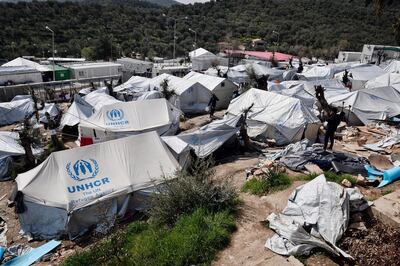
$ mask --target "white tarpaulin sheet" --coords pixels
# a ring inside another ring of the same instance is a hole
[[[350,111],[355,114],[362,123],[366,124],[371,123],[373,119],[380,119],[378,120],[389,118],[400,114],[400,93],[392,87],[385,87],[381,88],[367,89],[355,91],[327,99],[328,103],[338,107],[340,107],[344,104],[345,108],[351,105]]]
[[[26,117],[30,116],[34,111],[34,104],[32,99],[27,97],[28,98],[16,99],[11,100],[13,101],[8,102],[4,102],[0,103],[0,125],[5,125],[12,124],[14,123],[23,121]]]
[[[279,214],[272,213],[267,218],[270,228],[277,233],[266,241],[266,247],[279,254],[287,256],[292,255],[307,255],[314,248],[322,248],[335,255],[350,258],[352,257],[335,245],[341,239],[348,226],[350,211],[353,206],[357,206],[362,200],[362,196],[358,190],[354,189],[346,189],[336,183],[326,182],[325,175],[320,175],[308,183],[295,189],[289,198],[286,208]]]
[[[181,145],[177,140],[176,143],[171,142],[172,139],[178,139],[190,146],[194,151],[199,158],[203,158],[208,156],[219,148],[227,141],[238,132],[239,128],[237,126],[241,116],[236,116],[230,119],[216,120],[207,125],[206,125],[195,131],[190,133],[183,133],[176,136],[170,137],[170,141],[166,143],[174,150],[178,150]],[[173,146],[177,146],[176,148]]]
[[[313,110],[306,106],[301,100],[283,95],[253,88],[249,90],[236,99],[232,100],[227,112],[228,117],[241,115],[245,109],[249,108],[253,104],[254,104],[249,112],[247,117],[248,133],[250,137],[255,137],[263,134],[270,138],[274,138],[279,144],[286,144],[291,142],[300,140],[307,125],[320,122]]]
[[[348,63],[342,63],[319,66],[320,65],[313,66],[307,70],[306,70],[299,74],[297,74],[299,78],[303,80],[312,81],[328,79],[333,79],[334,75],[345,70],[362,68],[366,66],[365,64],[361,64],[356,62],[350,62]],[[339,77],[342,77],[342,73],[341,76]]]
[[[56,104],[54,103],[45,103],[45,105],[43,109],[39,111],[39,122],[48,123],[47,119],[45,115],[47,113],[49,113],[50,117],[54,119],[55,117],[59,115],[60,112]]]
[[[396,84],[400,84],[400,74],[396,73],[387,73],[370,80],[366,82],[365,87],[366,89],[370,89],[374,88],[391,86]]]
[[[400,61],[398,60],[393,60],[390,64],[385,67],[384,70],[389,73],[400,73]]]
[[[73,102],[67,111],[63,116],[60,125],[61,129],[65,126],[74,126],[80,123],[82,121],[80,120],[85,120],[89,118],[93,113],[93,107],[88,103],[80,96],[76,94],[74,96],[74,100]]]
[[[24,231],[33,235],[49,238],[58,236],[63,233],[71,233],[78,234],[85,229],[98,224],[104,214],[113,209],[109,204],[115,204],[115,210],[120,209],[122,204],[112,200],[129,194],[135,199],[135,193],[130,193],[151,187],[172,176],[179,166],[175,159],[155,131],[138,135],[65,151],[54,152],[41,164],[28,172],[18,175],[16,179],[19,191],[24,193],[24,202],[27,207],[24,213],[20,213],[20,222]],[[117,216],[116,211],[112,213]]]
[[[129,80],[122,84],[114,88],[114,92],[119,92],[126,91],[134,93],[144,92],[149,91],[155,90],[158,88],[150,81],[152,80],[145,77],[137,76],[132,76]]]

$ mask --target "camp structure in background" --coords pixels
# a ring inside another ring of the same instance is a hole
[[[382,120],[396,116],[400,114],[400,92],[391,86],[386,87],[360,90],[335,96],[327,99],[328,103],[341,108],[344,104],[346,115],[349,119],[348,120],[349,125],[366,125],[373,122],[376,120]],[[398,88],[400,91],[400,85]]]
[[[243,111],[251,107],[247,117],[248,135],[253,138],[270,139],[275,139],[278,145],[283,145],[301,140],[304,136],[312,141],[316,139],[320,121],[311,108],[306,106],[301,100],[283,95],[253,88],[247,91],[240,96],[232,101],[227,111],[227,117],[237,116],[241,115]]]
[[[192,63],[192,70],[197,71],[207,70],[209,68],[215,64],[219,64],[218,58],[219,57],[214,54],[210,52],[203,48],[199,48],[195,50],[190,52],[189,55],[190,58]]]
[[[171,177],[179,167],[178,163],[155,131],[79,148],[52,153],[45,161],[35,168],[27,172],[20,174],[16,178],[18,189],[23,195],[24,211],[19,216],[21,227],[24,232],[36,238],[47,239],[58,238],[65,235],[72,239],[84,233],[89,229],[97,226],[104,227],[112,226],[117,216],[122,216],[129,211],[146,208],[142,198],[149,195],[156,184],[160,184],[167,178]]]
[[[172,75],[166,74],[162,74],[152,79],[153,84],[161,89],[164,81],[168,81],[168,89],[171,93],[173,91],[176,95],[177,101],[174,101],[176,106],[186,114],[204,113],[211,97],[211,92],[204,86],[198,82],[177,77]]]
[[[227,79],[220,77],[211,76],[195,72],[191,71],[193,72],[188,73],[184,78],[193,81],[198,82],[208,89],[211,92],[217,96],[219,100],[216,107],[218,109],[222,109],[228,107],[234,91],[237,90],[237,86],[232,82]]]
[[[34,103],[32,99],[28,94],[23,97],[19,96],[14,97],[14,99],[9,102],[0,102],[0,125],[7,125],[12,124],[18,122],[22,122],[25,118],[30,116],[34,111]]]
[[[104,106],[89,118],[80,122],[79,126],[79,130],[81,141],[89,139],[89,143],[96,143],[138,134],[150,131],[156,131],[158,135],[163,136],[174,135],[177,131],[179,127],[179,120],[181,112],[164,98],[159,99],[154,99],[143,101],[121,102]]]
[[[370,80],[380,76],[386,73],[387,72],[378,66],[374,65],[366,65],[368,66],[364,66],[355,68],[349,70],[349,79],[352,85],[352,90],[357,90],[364,89],[365,84]],[[344,73],[342,72],[341,72],[337,74],[334,76],[338,79],[342,79]]]

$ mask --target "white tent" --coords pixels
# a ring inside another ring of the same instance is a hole
[[[157,90],[157,88],[151,81],[151,79],[145,77],[137,76],[132,76],[129,80],[122,84],[114,88],[114,92],[118,92],[127,91],[135,93]]]
[[[163,98],[161,99],[153,99],[144,101],[122,102],[104,106],[89,118],[80,122],[79,127],[80,136],[86,138],[90,138],[95,142],[100,142],[137,134],[150,131],[155,131],[160,135],[174,135],[179,127],[179,119],[181,112]]]
[[[80,96],[76,94],[74,96],[74,100],[73,102],[67,111],[63,116],[60,123],[60,127],[62,128],[65,126],[69,126],[71,127],[76,125],[80,123],[81,120],[85,120],[89,118],[93,113],[93,107],[88,103]]]
[[[176,136],[169,137],[166,140],[167,145],[174,150],[178,150],[183,148],[180,147],[184,147],[183,143],[189,146],[196,154],[199,158],[203,158],[208,156],[211,154],[232,138],[239,131],[238,124],[241,117],[239,116],[233,116],[233,117],[220,120],[216,120],[208,124],[193,132],[187,133],[182,133]],[[185,154],[183,150],[179,157],[183,159]]]
[[[212,67],[211,67],[204,72],[204,74],[212,76],[223,76],[227,74],[229,67],[225,66],[218,65],[220,66]],[[219,69],[219,73],[218,71]]]
[[[84,97],[83,99],[94,108],[95,112],[96,111],[100,110],[103,106],[121,102],[108,94],[108,92],[106,88],[102,88],[91,92],[85,96]]]
[[[2,67],[17,66],[26,66],[37,70],[41,72],[48,72],[52,71],[52,69],[48,67],[32,61],[19,57],[2,65]]]
[[[24,155],[26,150],[22,147],[19,142],[19,134],[15,132],[0,131],[0,181],[4,180],[4,178],[8,178],[10,172],[11,162],[10,157]],[[32,147],[32,151],[34,155],[41,153],[44,150]]]
[[[295,86],[288,88],[285,87],[284,84],[278,83],[268,82],[268,91],[287,96],[299,99],[300,100],[307,106],[311,109],[312,109],[316,101],[315,97],[308,92],[303,84],[299,84]]]
[[[272,68],[271,68],[267,66],[255,63],[251,63],[253,64],[239,65],[236,66],[228,69],[228,79],[237,84],[248,82],[249,75],[248,74],[252,69],[257,78],[261,78],[263,76],[267,76],[269,81],[270,80],[283,80],[283,73],[286,71],[278,69]]]
[[[368,66],[364,66],[355,68],[349,70],[349,78],[352,84],[352,90],[356,90],[363,89],[365,85],[366,82],[377,77],[382,75],[386,73],[386,71],[379,67],[375,65],[366,65]],[[341,72],[337,74],[334,76],[338,79],[342,79],[344,73],[342,72]]]
[[[34,111],[34,105],[33,101],[30,96],[26,98],[20,99],[15,100],[15,99],[9,102],[4,102],[0,103],[0,125],[5,125],[12,124],[14,123],[23,121],[26,117],[30,116]]]
[[[169,177],[178,169],[178,163],[155,132],[151,132],[79,148],[52,153],[43,163],[28,172],[18,175],[16,179],[18,188],[24,195],[25,211],[19,215],[21,226],[24,232],[38,238],[50,239],[66,234],[71,238],[84,233],[88,228],[105,223],[110,224],[117,215],[123,216],[127,210],[132,210],[138,207],[135,201],[139,192],[149,188]]]
[[[48,123],[47,119],[45,115],[47,113],[49,113],[50,117],[53,119],[59,115],[60,113],[60,111],[55,103],[45,103],[45,105],[42,110],[39,111],[39,122],[46,123]]]
[[[356,62],[349,62],[347,63],[341,63],[326,65],[315,65],[305,70],[301,73],[297,74],[300,80],[313,81],[331,79],[333,78],[335,74],[342,72],[346,70],[354,69],[367,66],[367,65]]]
[[[227,108],[232,98],[233,92],[237,90],[237,86],[230,81],[224,78],[211,76],[203,74],[196,72],[190,72],[183,78],[190,80],[200,83],[219,98],[216,108],[219,109]]]
[[[229,68],[227,73],[228,79],[237,84],[242,84],[240,83],[248,82],[248,72],[247,74],[248,69],[247,69],[246,65],[239,65]]]
[[[199,48],[195,50],[190,52],[189,55],[190,58],[192,63],[192,69],[196,71],[206,70],[212,66],[214,62],[217,63],[218,61],[218,57],[214,54],[208,51],[203,48]]]
[[[382,75],[370,80],[365,83],[365,88],[368,89],[380,87],[391,86],[391,85],[400,84],[400,74],[398,73],[386,73]]]
[[[185,113],[200,113],[204,112],[208,104],[211,97],[211,92],[205,87],[198,82],[177,77],[172,75],[166,74],[162,74],[152,79],[152,83],[156,86],[160,88],[163,81],[166,80],[168,81],[169,89],[174,91],[177,95],[179,102],[176,106]]]
[[[393,60],[390,64],[385,67],[384,70],[389,73],[400,73],[400,61],[398,60]]]
[[[305,137],[313,141],[316,137],[317,132],[320,122],[312,110],[304,104],[301,100],[283,95],[253,88],[249,90],[236,99],[232,100],[227,112],[228,117],[241,115],[243,111],[253,105],[249,112],[247,117],[248,133],[250,137],[256,137],[271,138],[275,139],[278,145],[281,145],[300,140],[304,133]]]
[[[361,123],[366,124],[373,122],[373,119],[386,119],[400,114],[400,94],[394,87],[384,87],[380,88],[368,89],[351,92],[327,99],[328,103],[336,106],[341,107],[344,101],[344,106],[351,111],[351,116],[349,117],[350,123],[356,125]],[[350,110],[347,106],[351,106]]]

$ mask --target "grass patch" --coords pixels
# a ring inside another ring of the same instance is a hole
[[[352,185],[355,185],[357,181],[352,175],[346,174],[337,174],[333,172],[329,171],[325,171],[324,174],[325,176],[327,181],[334,182],[340,184],[345,179],[346,179],[352,183]],[[306,181],[310,181],[314,179],[316,177],[320,175],[318,174],[312,173],[307,175],[295,177],[296,180]]]
[[[194,162],[194,166],[189,172],[183,171],[177,172],[174,180],[165,180],[164,184],[158,188],[160,190],[149,200],[152,208],[148,213],[150,220],[132,223],[125,229],[111,235],[88,250],[79,253],[65,260],[63,264],[69,266],[90,265],[189,265],[210,264],[217,251],[223,248],[229,243],[230,235],[235,229],[234,215],[238,201],[237,194],[232,186],[227,183],[219,183],[213,180],[214,172],[212,168],[212,161],[201,161]]]
[[[384,191],[382,191],[382,196],[389,194],[395,191],[392,189],[388,189]]]
[[[181,216],[177,221],[174,227],[161,226],[144,222],[136,222],[129,225],[127,229],[111,238],[101,242],[89,251],[85,251],[78,254],[65,260],[63,265],[67,266],[90,265],[180,265],[209,264],[212,260],[218,250],[223,248],[229,243],[230,235],[235,229],[234,216],[227,211],[211,213],[201,208],[191,214]],[[120,246],[117,251],[115,246]]]
[[[275,167],[266,174],[259,177],[254,177],[246,182],[243,186],[242,189],[243,192],[248,192],[255,195],[261,195],[266,194],[277,191],[283,190],[289,187],[292,183],[292,181],[287,174],[279,172]]]

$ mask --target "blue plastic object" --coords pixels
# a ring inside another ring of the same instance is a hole
[[[379,184],[378,188],[384,187],[385,186],[395,181],[400,180],[400,167],[395,167],[388,170],[384,171],[383,178],[382,182]]]
[[[39,260],[42,257],[54,249],[62,243],[58,241],[53,240],[49,242],[28,252],[21,256],[19,256],[3,264],[3,266],[28,266]]]
[[[1,247],[0,245],[0,263],[3,259],[5,251],[6,253],[6,248],[5,247]]]
[[[376,179],[378,177],[382,177],[384,174],[384,172],[378,170],[372,166],[370,165],[365,165],[364,167],[368,173],[368,177],[367,178],[372,181]]]

